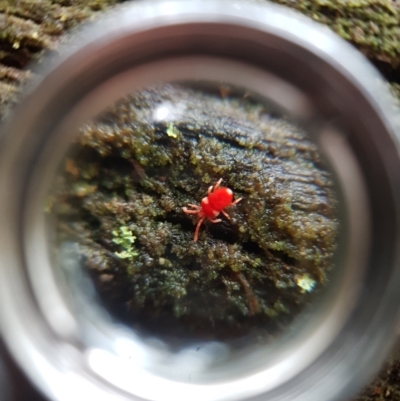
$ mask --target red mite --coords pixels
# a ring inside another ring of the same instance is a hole
[[[219,187],[222,181],[222,177],[214,186],[210,186],[208,190],[208,195],[201,200],[200,206],[192,204],[187,204],[193,209],[189,209],[185,207],[182,208],[186,214],[198,214],[199,219],[195,231],[194,238],[194,242],[197,242],[200,227],[204,220],[207,218],[210,222],[215,223],[221,222],[221,219],[215,219],[221,212],[227,219],[231,219],[224,209],[231,206],[235,205],[243,199],[240,198],[232,202],[233,196],[233,192],[231,189],[224,187]]]

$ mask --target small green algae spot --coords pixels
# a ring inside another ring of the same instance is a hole
[[[132,259],[139,254],[135,250],[133,245],[136,239],[132,232],[129,228],[125,226],[121,226],[120,228],[112,231],[113,239],[112,237],[112,242],[118,245],[123,249],[119,252],[115,252],[116,256],[122,259]]]
[[[172,124],[174,123],[169,123],[167,128],[166,132],[168,136],[173,138],[175,139],[177,138],[179,134],[179,130]]]
[[[97,188],[96,185],[91,185],[84,182],[78,182],[73,185],[72,192],[78,197],[84,197],[95,192]]]
[[[301,292],[312,292],[316,285],[316,281],[309,276],[308,274],[305,274],[296,278],[296,283],[299,288],[300,286]]]

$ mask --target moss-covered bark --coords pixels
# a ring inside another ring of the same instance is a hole
[[[272,0],[275,2],[295,9],[310,17],[316,21],[328,26],[346,40],[353,44],[369,58],[372,60],[380,60],[396,68],[400,66],[400,6],[397,1],[383,0],[338,0],[334,1],[328,0]]]
[[[26,68],[32,60],[39,61],[45,51],[57,51],[58,44],[69,30],[85,20],[92,18],[101,11],[115,4],[116,0],[77,0],[73,1],[65,0],[0,0],[0,122],[18,100],[22,87],[32,75]]]
[[[397,348],[388,359],[384,367],[379,374],[366,389],[363,390],[358,397],[357,397],[352,401],[398,401],[400,398],[400,344],[398,344]]]
[[[132,95],[105,113],[96,122],[86,126],[70,158],[65,161],[63,176],[58,177],[59,190],[53,194],[49,211],[60,220],[61,241],[76,241],[104,299],[114,299],[113,309],[123,310],[126,320],[160,326],[160,320],[171,326],[195,333],[199,330],[210,336],[247,332],[253,328],[271,334],[291,322],[310,301],[313,292],[326,283],[326,277],[331,268],[338,227],[335,210],[335,198],[330,177],[323,169],[317,149],[302,131],[248,97],[235,96],[223,97],[218,93],[178,86],[164,85]],[[199,217],[189,218],[181,208],[189,203],[198,204],[207,193],[207,188],[220,179],[243,201],[228,210],[232,220],[222,217],[222,221],[215,224],[205,222],[201,228],[198,242],[193,242],[194,226]],[[173,116],[161,121],[153,118],[159,108],[168,109]]]

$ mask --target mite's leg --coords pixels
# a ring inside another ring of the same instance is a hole
[[[233,202],[232,202],[230,206],[233,206],[239,203],[243,198],[240,198],[238,199]]]
[[[214,186],[213,191],[214,191],[219,188],[220,185],[223,179],[221,177],[216,184]]]
[[[195,230],[194,238],[194,242],[197,242],[199,231],[200,227],[203,222],[205,218],[206,217],[202,217],[198,222]]]
[[[193,210],[191,210],[186,207],[182,207],[182,210],[187,214],[196,214],[200,213],[201,209],[201,207],[197,205],[191,204],[189,204],[187,205],[193,208]]]
[[[221,213],[229,220],[230,220],[230,217],[226,211],[222,210],[221,209]]]

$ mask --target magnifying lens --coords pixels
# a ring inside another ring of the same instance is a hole
[[[3,128],[0,167],[2,225],[0,299],[2,332],[7,345],[25,371],[50,399],[175,400],[346,400],[369,379],[384,359],[394,338],[400,298],[398,259],[399,158],[395,111],[381,77],[361,55],[328,30],[290,11],[272,4],[216,1],[161,1],[128,3],[78,32],[47,66]]]

